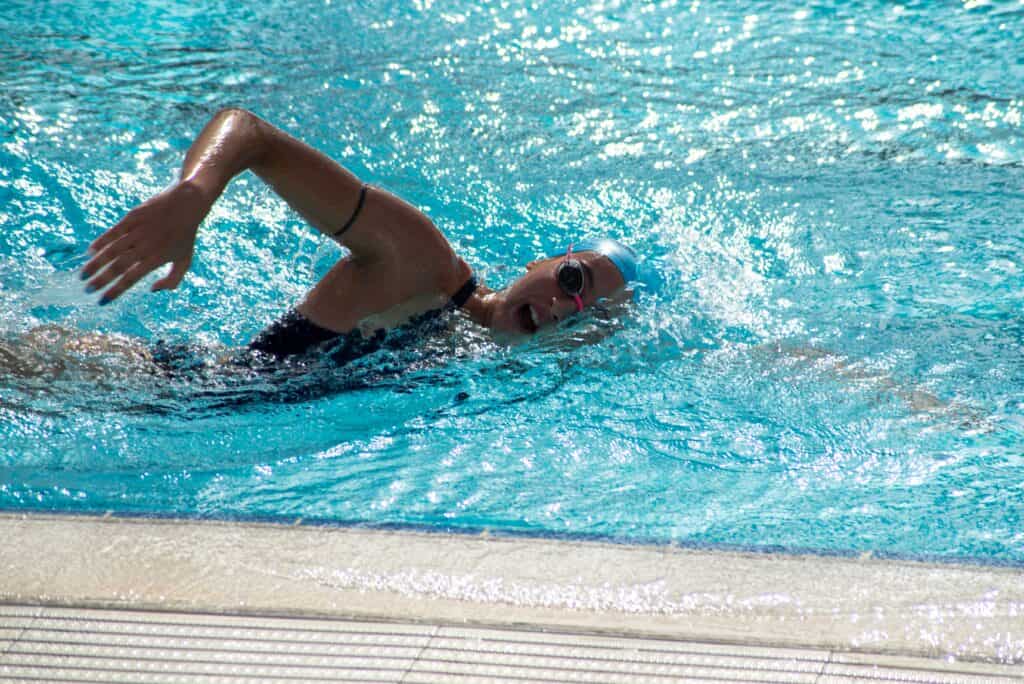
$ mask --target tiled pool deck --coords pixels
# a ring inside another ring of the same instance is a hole
[[[281,525],[83,517],[0,515],[4,549],[0,566],[0,681],[262,682],[337,681],[441,682],[487,681],[614,682],[1024,682],[1024,570],[1014,568],[683,549],[584,542]]]

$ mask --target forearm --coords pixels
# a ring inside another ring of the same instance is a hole
[[[189,184],[201,190],[211,204],[219,197],[233,177],[250,168],[266,153],[266,142],[258,118],[246,111],[237,109],[225,109],[217,113],[204,128],[188,150],[179,178],[180,182]]]
[[[152,284],[154,290],[177,288],[191,264],[197,231],[214,203],[234,176],[249,168],[266,182],[293,208],[322,233],[336,238],[349,248],[353,259],[365,264],[406,252],[422,257],[424,244],[443,239],[423,213],[384,192],[376,193],[371,207],[361,216],[374,220],[374,230],[360,237],[358,228],[338,236],[358,207],[362,184],[355,176],[323,154],[246,111],[226,108],[211,118],[188,151],[180,175],[180,181],[130,210],[117,224],[100,235],[89,247],[92,257],[82,268],[81,275],[92,292],[106,289],[100,303],[111,302],[146,275],[167,262],[173,264],[169,273]]]
[[[362,184],[355,176],[322,153],[247,111],[238,109],[226,109],[218,113],[205,127],[188,152],[181,173],[181,181],[196,186],[213,202],[234,176],[246,170],[252,170],[308,222],[325,235],[333,236],[354,211]]]
[[[213,204],[233,177],[259,161],[267,147],[258,118],[242,110],[228,109],[220,112],[212,118],[189,149],[178,182],[130,210],[118,223],[98,237],[89,247],[92,257],[82,268],[81,277],[89,282],[87,291],[101,290],[114,283],[101,299],[101,304],[114,300],[148,273],[168,262],[172,263],[171,271],[153,284],[153,289],[173,289],[180,283],[191,263],[197,231]]]

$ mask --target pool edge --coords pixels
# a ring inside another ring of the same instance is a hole
[[[926,562],[702,550],[516,537],[450,536],[418,532],[240,522],[22,514],[0,514],[0,530],[8,548],[0,603],[221,614],[352,619],[560,631],[792,649],[809,649],[1019,666],[1024,662],[1024,573],[1019,568],[939,564]]]

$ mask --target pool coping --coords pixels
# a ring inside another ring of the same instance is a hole
[[[977,664],[1024,675],[1024,570],[1017,567],[956,565],[917,561],[743,552],[490,535],[444,535],[424,532],[245,522],[0,513],[0,533],[3,537],[1,604],[404,622],[680,640],[753,647],[821,650]]]

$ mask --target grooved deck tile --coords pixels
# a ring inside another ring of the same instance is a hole
[[[75,683],[92,684],[267,684],[268,680],[264,675],[248,676],[213,676],[167,673],[144,673],[136,671],[122,672],[61,667],[38,668],[24,667],[11,667],[0,665],[0,682],[37,682],[69,684]],[[399,678],[391,676],[381,678],[375,672],[352,671],[332,674],[329,678],[315,677],[291,677],[286,680],[288,684],[319,684],[339,682],[382,682],[390,684],[398,684]]]
[[[829,666],[847,665],[852,666],[882,667],[888,669],[899,670],[932,671],[940,673],[953,672],[991,677],[1003,677],[1024,683],[1024,665],[1009,665],[973,662],[958,660],[954,661],[935,659],[924,660],[917,658],[894,655],[881,655],[866,653],[844,652],[834,652],[830,659]]]
[[[637,662],[712,666],[728,662],[729,667],[772,669],[783,671],[820,672],[828,658],[828,652],[823,651],[684,642],[650,639],[608,637],[573,634],[460,629],[441,627],[430,648],[463,649],[538,656],[553,655],[599,660],[626,658]]]
[[[153,635],[164,637],[233,639],[238,640],[286,640],[298,636],[312,642],[334,643],[341,642],[352,644],[384,642],[396,646],[419,646],[424,644],[437,628],[427,625],[407,625],[384,623],[341,622],[336,620],[310,621],[294,621],[289,618],[237,618],[226,616],[214,619],[208,615],[192,624],[178,616],[168,619],[168,615],[160,613],[136,613],[131,611],[100,617],[80,612],[75,614],[55,615],[48,611],[31,621],[32,628],[49,630],[69,629],[99,633],[117,633],[142,637]],[[4,624],[29,624],[30,618],[2,619]]]
[[[822,670],[824,663],[803,663],[720,655],[708,659],[682,657],[678,654],[653,654],[635,649],[586,649],[563,647],[549,649],[545,652],[483,648],[447,641],[440,643],[435,639],[418,661],[457,662],[461,661],[498,666],[559,669],[566,668],[582,671],[645,674],[661,676],[728,676],[738,681],[804,681],[812,683]]]
[[[3,606],[0,616],[0,681],[64,682],[249,683],[273,681],[304,682],[353,681],[455,683],[575,682],[600,684],[788,682],[814,684],[902,682],[909,684],[1006,684],[1024,681],[1024,668],[907,657],[692,642],[554,631],[460,627],[344,620],[57,608]]]
[[[565,684],[569,682],[576,684],[748,684],[740,680],[734,680],[719,676],[708,678],[699,677],[618,675],[591,673],[575,673],[568,675],[563,672],[531,673],[527,676],[512,674],[501,675],[472,673],[456,673],[434,670],[429,671],[412,671],[402,680],[402,684],[521,684],[526,681],[535,684]]]
[[[0,604],[0,619],[5,618],[31,618],[40,614],[45,609],[37,606],[16,605],[6,604]]]
[[[38,642],[20,639],[10,647],[1,660],[11,662],[20,657],[51,657],[56,660],[70,655],[106,662],[125,661],[209,663],[243,667],[251,665],[289,667],[310,667],[405,670],[411,666],[420,649],[411,649],[400,655],[384,654],[371,648],[357,654],[344,648],[335,653],[284,653],[276,645],[266,645],[264,649],[245,652],[226,650],[216,643],[206,650],[168,644],[163,647],[139,648],[110,645],[84,645],[67,642]]]
[[[385,645],[311,644],[299,642],[248,642],[242,643],[226,640],[162,639],[156,636],[145,641],[120,639],[115,637],[101,639],[89,634],[56,634],[31,631],[17,640],[16,651],[28,653],[45,653],[72,648],[83,654],[108,657],[156,657],[173,653],[194,653],[197,657],[212,653],[225,662],[242,662],[256,658],[265,658],[267,653],[274,652],[276,661],[289,662],[318,658],[326,661],[339,658],[365,659],[412,660],[421,650],[420,646],[396,648]]]
[[[340,664],[336,667],[328,667],[312,664],[288,666],[253,663],[245,664],[205,661],[191,659],[151,660],[136,658],[97,658],[81,655],[70,649],[66,654],[27,654],[12,652],[3,656],[4,667],[15,668],[32,668],[42,671],[54,668],[83,671],[100,671],[113,673],[162,674],[173,675],[193,680],[203,677],[240,677],[259,678],[265,681],[269,679],[288,679],[296,677],[329,681],[340,673],[363,673],[377,680],[398,680],[406,670],[406,666],[377,668],[361,664],[351,667]]]
[[[681,679],[714,679],[741,682],[792,682],[796,684],[814,684],[819,672],[798,673],[745,671],[729,668],[656,665],[626,661],[608,661],[598,664],[573,658],[524,658],[520,657],[490,658],[481,657],[471,660],[445,659],[428,648],[412,668],[410,675],[424,673],[443,673],[447,675],[486,677],[497,679],[540,679],[570,682],[591,682],[677,681]]]
[[[588,644],[613,647],[641,644],[647,649],[653,645],[666,650],[691,652],[694,648],[703,653],[733,654],[739,649],[752,656],[795,658],[825,662],[829,655],[826,650],[767,646],[751,646],[682,641],[669,639],[662,637],[646,637],[591,634],[586,634],[585,638]],[[539,643],[578,643],[581,633],[563,631],[519,629],[515,630],[472,627],[441,626],[437,635],[468,638],[491,638],[499,640],[531,641]]]
[[[1015,676],[992,672],[983,674],[971,672],[899,668],[882,665],[855,665],[830,663],[826,668],[820,680],[820,684],[870,684],[874,682],[884,682],[914,684],[1021,684],[1024,680],[1024,671]]]
[[[207,629],[190,630],[183,626],[169,632],[156,628],[140,633],[135,629],[122,629],[105,623],[101,629],[87,622],[68,621],[59,623],[35,624],[21,631],[21,640],[51,642],[57,641],[82,646],[117,646],[129,648],[164,648],[170,646],[181,649],[204,649],[215,643],[220,650],[242,652],[262,650],[269,645],[285,653],[317,653],[330,654],[342,649],[350,653],[365,653],[368,649],[385,650],[397,654],[417,651],[427,644],[429,637],[406,637],[380,633],[324,633],[270,630],[240,633],[236,631],[211,632]]]
[[[320,632],[348,632],[375,633],[379,632],[410,636],[429,636],[437,630],[435,625],[400,622],[272,615],[247,615],[152,611],[129,608],[117,609],[45,606],[34,609],[38,616],[56,619],[79,619],[147,624],[185,625],[190,627],[227,628],[265,630],[267,624],[273,624],[275,629]]]

